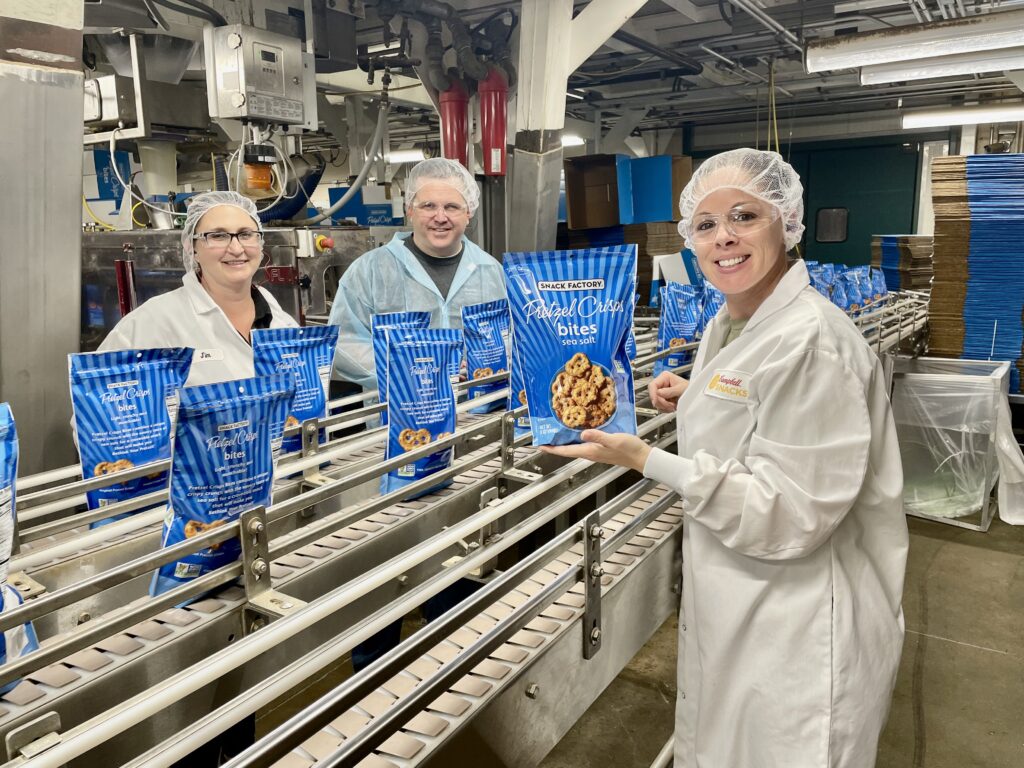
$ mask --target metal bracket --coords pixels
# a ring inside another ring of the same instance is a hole
[[[270,619],[280,618],[296,611],[306,606],[306,602],[272,589],[267,589],[250,601],[247,607],[251,612]]]
[[[503,472],[503,476],[509,479],[518,481],[527,484],[533,483],[543,479],[543,475],[533,472],[513,468]]]
[[[61,743],[61,722],[59,714],[54,711],[50,711],[31,721],[8,732],[5,737],[5,744],[8,757],[12,759],[19,756],[30,759]]]
[[[320,429],[319,419],[315,417],[305,420],[301,425],[301,454],[303,458],[317,455],[320,451],[319,433]],[[313,466],[303,470],[303,491],[321,487],[335,481],[321,473],[319,466]]]
[[[502,474],[514,469],[515,453],[514,441],[515,439],[515,418],[513,412],[509,411],[502,416],[501,427],[501,450]]]
[[[47,587],[30,577],[24,572],[16,572],[8,575],[8,583],[16,589],[21,596],[23,600],[28,600],[39,596],[47,592]]]
[[[252,604],[259,595],[271,589],[269,550],[269,533],[265,507],[258,507],[243,512],[240,517],[240,535],[243,565],[243,574],[244,586],[248,602]]]
[[[584,521],[584,556],[583,560],[584,574],[584,595],[585,603],[582,623],[583,633],[583,657],[588,660],[595,656],[601,647],[601,578],[604,574],[601,562],[601,540],[605,534],[600,525],[600,512],[596,509]]]

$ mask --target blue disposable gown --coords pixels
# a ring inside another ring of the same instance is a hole
[[[362,255],[343,273],[328,321],[341,327],[334,363],[335,378],[361,385],[366,391],[376,388],[371,337],[371,319],[374,314],[404,311],[427,311],[431,313],[431,328],[462,328],[461,309],[465,306],[505,298],[506,294],[501,266],[498,261],[463,236],[465,249],[447,297],[442,297],[436,286],[416,257],[403,243],[412,233],[399,233],[387,244]]]

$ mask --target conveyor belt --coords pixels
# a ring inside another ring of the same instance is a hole
[[[273,504],[267,511],[270,585],[293,607],[267,626],[240,574],[250,561],[226,567],[208,577],[225,583],[215,594],[181,608],[182,596],[147,598],[148,572],[107,585],[34,621],[43,639],[42,651],[5,669],[22,669],[26,679],[0,699],[0,735],[13,736],[12,751],[40,752],[27,765],[114,765],[141,754],[133,765],[165,765],[269,701],[272,693],[342,659],[351,646],[467,573],[501,566],[484,579],[497,587],[557,531],[573,531],[575,521],[630,485],[623,471],[572,463],[512,445],[501,415],[463,415],[451,444],[461,446],[450,487],[411,502],[379,497],[376,482],[384,467],[383,432],[357,435],[320,447],[320,454],[287,458],[280,463]],[[355,686],[373,686],[275,757],[278,765],[332,765],[349,749],[368,765],[412,766],[442,757],[447,744],[467,725],[481,730],[510,766],[535,764],[674,607],[681,511],[677,504],[658,510],[656,520],[635,517],[665,495],[660,489],[646,491],[603,523],[607,535],[640,518],[645,525],[605,556],[601,602],[607,606],[606,645],[590,662],[581,657],[583,583],[577,546],[557,554],[378,683],[372,668],[348,680]],[[18,504],[26,523],[14,564],[48,591],[26,605],[44,604],[157,552],[161,512],[138,514],[131,520],[89,533],[69,518],[84,480],[72,467],[25,480]],[[927,322],[926,303],[910,295],[870,308],[856,320],[879,353],[915,342]],[[646,379],[637,374],[639,419],[649,439],[671,441],[673,421],[643,408]],[[540,693],[523,708],[530,674],[562,679],[558,695]],[[649,333],[638,336],[637,368],[649,368],[656,358]],[[379,405],[329,418],[332,428],[374,417]],[[494,632],[522,619],[526,624],[492,648],[481,645]],[[252,656],[253,641],[280,636],[285,639]],[[516,730],[517,718],[539,719],[546,728]],[[317,611],[324,617],[295,633],[301,616]],[[147,706],[188,689],[171,703],[149,714]],[[405,712],[410,703],[437,687],[438,695]],[[216,663],[219,675],[197,682]],[[541,610],[533,607],[538,597],[552,598]],[[240,524],[215,536],[237,535]],[[47,719],[47,712],[60,715],[59,726]]]

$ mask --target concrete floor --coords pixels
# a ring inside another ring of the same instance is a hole
[[[912,541],[904,597],[907,634],[889,722],[881,740],[877,768],[1021,768],[1024,764],[1024,527],[1009,527],[996,520],[987,534],[908,517]],[[665,623],[538,768],[579,768],[586,767],[648,768],[671,733],[675,689],[676,623],[674,618]]]

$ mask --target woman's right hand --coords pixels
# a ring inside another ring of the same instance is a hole
[[[654,407],[663,412],[667,413],[676,411],[679,399],[688,386],[690,381],[665,370],[649,383],[649,393]]]

